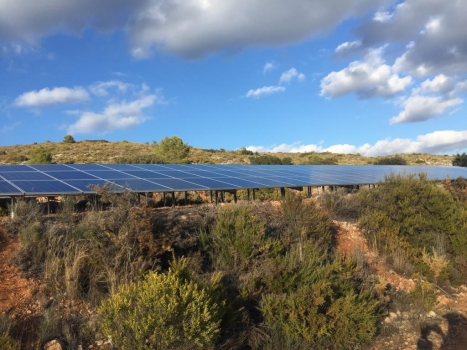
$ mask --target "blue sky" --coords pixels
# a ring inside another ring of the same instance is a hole
[[[467,12],[466,0],[287,0],[79,0],[0,0],[0,145],[5,145],[62,140],[64,135],[72,134],[76,140],[91,139],[144,142],[160,141],[163,137],[177,135],[194,147],[234,149],[245,147],[256,151],[360,153],[367,156],[420,152],[450,154],[467,150],[467,125],[465,100],[467,89],[467,33],[464,29]]]

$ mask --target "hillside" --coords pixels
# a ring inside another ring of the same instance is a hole
[[[110,142],[103,140],[89,140],[72,143],[56,142],[47,142],[39,144],[4,146],[0,147],[0,164],[11,164],[28,163],[31,156],[31,152],[38,148],[43,148],[52,155],[52,162],[60,164],[73,163],[114,163],[123,160],[136,160],[153,156],[157,145],[148,143],[138,143],[125,141],[119,142]],[[293,164],[335,164],[358,165],[371,164],[383,157],[367,157],[356,154],[336,154],[327,152],[317,153],[312,152],[308,153],[260,153],[260,155],[271,155],[282,159],[289,158]],[[249,164],[252,152],[244,150],[225,150],[203,149],[191,147],[189,153],[188,162],[202,164]],[[417,154],[399,154],[409,165],[451,165],[453,156],[449,155]]]

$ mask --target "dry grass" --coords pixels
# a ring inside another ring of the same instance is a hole
[[[27,163],[31,152],[35,148],[40,146],[51,153],[54,163],[114,163],[116,158],[123,157],[154,155],[155,146],[149,143],[121,142],[108,142],[104,140],[89,140],[74,143],[52,142],[47,142],[40,144],[6,146],[0,147],[0,164],[8,164]],[[275,153],[274,155],[280,158],[288,157],[292,159],[293,164],[309,164],[311,160],[318,158],[325,161],[331,161],[337,164],[343,164],[362,165],[371,164],[379,157],[365,157],[358,154],[336,154],[327,152],[317,153]],[[249,164],[249,156],[233,150],[212,150],[191,148],[189,159],[191,163],[208,164]],[[452,165],[453,156],[447,155],[415,154],[404,154],[400,156],[406,160],[408,165]]]

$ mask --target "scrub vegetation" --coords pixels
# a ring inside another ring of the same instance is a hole
[[[267,200],[218,206],[202,205],[192,207],[158,208],[155,200],[139,201],[133,193],[113,194],[106,188],[99,188],[99,202],[88,202],[80,211],[72,198],[63,198],[56,214],[45,216],[36,201],[17,202],[14,219],[5,220],[4,225],[10,235],[19,237],[19,247],[14,262],[28,277],[42,281],[44,305],[34,334],[14,333],[8,318],[0,319],[0,342],[13,348],[23,342],[38,344],[52,336],[59,337],[73,349],[106,340],[118,349],[360,349],[370,345],[388,330],[380,325],[395,303],[403,303],[402,309],[427,312],[434,307],[437,287],[449,290],[467,281],[467,183],[464,179],[447,180],[440,185],[429,181],[423,176],[407,176],[391,175],[372,189],[327,192],[314,200],[305,199],[301,194],[290,191],[281,203]],[[417,281],[409,295],[394,294],[358,254],[342,255],[337,251],[333,217],[357,222],[372,249],[388,267]]]
[[[137,143],[125,141],[119,142],[111,142],[104,140],[76,140],[70,135],[65,135],[62,142],[52,142],[48,141],[40,144],[7,146],[0,147],[0,164],[37,163],[36,159],[32,158],[32,154],[39,148],[51,156],[39,159],[61,164],[82,163],[166,163],[231,164],[299,164],[321,165],[344,164],[366,165],[371,164],[444,165],[451,165],[455,159],[463,159],[461,155],[456,157],[448,155],[415,154],[404,154],[387,157],[366,157],[359,154],[338,154],[327,152],[283,153],[263,153],[254,152],[242,147],[237,150],[213,149],[203,149],[190,146],[177,136],[166,137],[158,142]]]

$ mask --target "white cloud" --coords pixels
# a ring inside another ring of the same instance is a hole
[[[110,80],[112,81],[103,82],[99,82],[93,83],[90,87],[89,85],[89,90],[95,95],[100,97],[109,95],[108,94],[108,89],[112,88],[116,88],[119,92],[126,92],[129,87],[131,87],[131,84],[125,83],[115,80]]]
[[[443,1],[439,0],[405,0],[393,9],[378,12],[374,19],[380,19],[365,22],[356,32],[358,37],[366,48],[388,43],[405,42],[411,42],[405,53],[402,54],[396,62],[395,68],[400,72],[410,73],[419,76],[424,76],[440,74],[460,74],[467,71],[467,31],[458,29],[465,25],[465,18],[467,18],[467,7],[464,0]]]
[[[226,0],[137,0],[130,2],[126,0],[88,0],[74,1],[52,0],[0,0],[0,40],[15,40],[38,44],[43,37],[59,33],[78,34],[90,26],[101,30],[124,30],[129,38],[130,50],[135,57],[143,58],[151,55],[154,50],[164,50],[190,57],[202,56],[213,52],[232,49],[236,50],[258,45],[267,46],[276,46],[300,41],[329,32],[342,21],[348,18],[365,14],[390,0],[291,0],[287,1],[273,0],[252,0],[248,1]]]
[[[46,88],[36,91],[32,91],[24,93],[16,98],[14,102],[15,105],[21,107],[41,107],[62,104],[72,104],[81,102],[89,99],[89,95],[87,91],[81,87],[68,88],[66,87],[57,87],[52,89]]]
[[[295,68],[292,68],[287,71],[283,72],[280,78],[279,84],[287,83],[293,80],[293,79],[297,79],[298,81],[302,81],[305,79],[305,75],[303,73],[299,73]]]
[[[266,74],[276,69],[278,66],[274,61],[270,61],[266,63],[263,68],[263,74]]]
[[[439,96],[426,96],[415,94],[406,99],[401,103],[404,109],[398,116],[394,117],[390,120],[391,124],[399,123],[416,122],[425,121],[441,115],[448,109],[459,105],[463,103],[463,100],[459,98],[444,99]]]
[[[321,96],[334,98],[355,92],[361,98],[370,98],[378,96],[391,97],[400,92],[404,91],[412,82],[412,78],[409,76],[403,78],[394,72],[391,66],[387,65],[381,56],[383,48],[371,50],[366,54],[364,61],[354,61],[346,68],[340,71],[332,72],[322,79],[321,84]]]
[[[361,41],[353,41],[351,42],[345,42],[339,45],[335,50],[335,55],[339,57],[345,57],[350,54],[358,50],[362,45]]]
[[[265,87],[254,89],[249,90],[245,96],[245,97],[250,98],[250,97],[257,98],[262,97],[260,96],[268,95],[279,92],[282,92],[286,90],[285,87],[279,86],[265,86]]]
[[[443,130],[417,136],[416,139],[404,139],[400,138],[380,140],[372,145],[367,143],[359,146],[344,144],[338,144],[327,147],[316,144],[307,144],[305,145],[300,143],[284,144],[277,146],[266,147],[262,146],[250,146],[246,148],[252,151],[265,152],[326,152],[352,154],[359,153],[365,156],[375,156],[390,155],[404,153],[444,153],[455,152],[467,148],[467,130],[463,131]]]
[[[384,12],[382,12],[378,11],[380,12],[376,12],[373,18],[373,21],[380,22],[386,22],[390,21],[393,16],[394,15],[386,11]]]
[[[81,114],[78,121],[68,127],[68,133],[72,134],[85,133],[93,133],[104,134],[119,129],[130,129],[144,122],[148,117],[144,115],[143,111],[148,108],[161,101],[161,100],[156,94],[150,94],[130,102],[125,101],[119,102],[111,102],[101,113],[97,113],[88,111]]]

